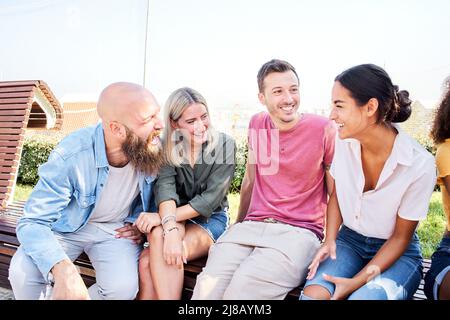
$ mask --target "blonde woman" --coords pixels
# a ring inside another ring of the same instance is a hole
[[[212,129],[207,103],[201,94],[190,88],[180,88],[171,94],[165,106],[163,145],[166,163],[160,171],[155,186],[155,201],[158,209],[158,213],[142,213],[136,222],[136,227],[148,236],[149,248],[143,250],[139,261],[140,284],[139,299],[181,299],[184,275],[183,263],[206,255],[210,247],[227,228],[229,223],[227,194],[234,174],[235,164],[235,141],[230,137]]]

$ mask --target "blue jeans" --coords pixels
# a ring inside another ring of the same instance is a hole
[[[392,266],[357,290],[352,293],[348,298],[350,300],[400,300],[411,299],[418,287],[422,276],[422,259],[420,246],[417,234],[415,233],[408,247],[404,253]],[[374,257],[386,240],[376,238],[366,237],[358,233],[343,225],[338,234],[336,241],[336,261],[329,258],[321,263],[314,278],[305,283],[305,288],[312,285],[318,285],[328,290],[332,296],[336,286],[323,278],[323,273],[334,276],[340,277],[351,278],[363,269],[372,258]],[[302,293],[301,299],[304,297]]]
[[[224,211],[215,212],[208,218],[206,222],[204,218],[200,216],[192,219],[187,220],[187,223],[192,223],[196,224],[205,230],[213,240],[215,243],[219,237],[225,232],[229,225],[229,216],[226,208]]]
[[[438,300],[438,293],[439,287],[442,281],[448,272],[450,272],[450,236],[446,235],[448,236],[444,236],[437,249],[433,254],[431,260],[432,260],[430,269],[427,273],[424,280],[425,280],[424,291],[428,299],[434,300]]]

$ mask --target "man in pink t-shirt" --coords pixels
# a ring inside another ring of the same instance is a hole
[[[258,73],[259,101],[267,107],[267,111],[254,115],[250,121],[248,136],[249,151],[245,176],[242,184],[240,204],[237,222],[228,229],[210,249],[207,263],[196,283],[192,299],[283,299],[289,291],[302,283],[306,276],[308,267],[318,248],[323,237],[323,226],[327,203],[327,191],[331,194],[332,180],[328,171],[333,157],[336,130],[334,124],[326,118],[316,115],[299,113],[299,79],[293,66],[283,60],[271,60],[262,66]]]

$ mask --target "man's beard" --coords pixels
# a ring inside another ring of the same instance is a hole
[[[162,150],[161,143],[154,145],[151,143],[155,137],[160,135],[160,130],[154,131],[145,141],[126,127],[126,139],[122,146],[122,150],[133,166],[139,171],[141,171],[148,175],[155,175],[160,168],[163,162]]]

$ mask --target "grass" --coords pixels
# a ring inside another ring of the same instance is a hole
[[[15,188],[14,195],[14,201],[23,200],[27,200],[33,188],[34,187],[30,185],[26,185],[17,183]]]
[[[426,258],[430,258],[432,253],[435,251],[440,241],[446,226],[446,219],[442,207],[442,200],[440,192],[434,192],[431,198],[427,219],[421,222],[418,229],[418,233],[421,243],[423,256]],[[234,222],[237,216],[237,212],[239,204],[239,193],[230,193],[228,197],[230,209],[229,210],[231,222]],[[26,200],[29,196],[32,190],[32,186],[17,184],[14,196],[14,200]]]
[[[430,258],[432,254],[436,249],[440,241],[445,230],[446,224],[446,219],[445,214],[443,210],[442,203],[442,199],[441,192],[433,192],[430,202],[428,214],[426,220],[422,221],[419,226],[418,231],[419,238],[421,243],[423,256],[426,258]]]

